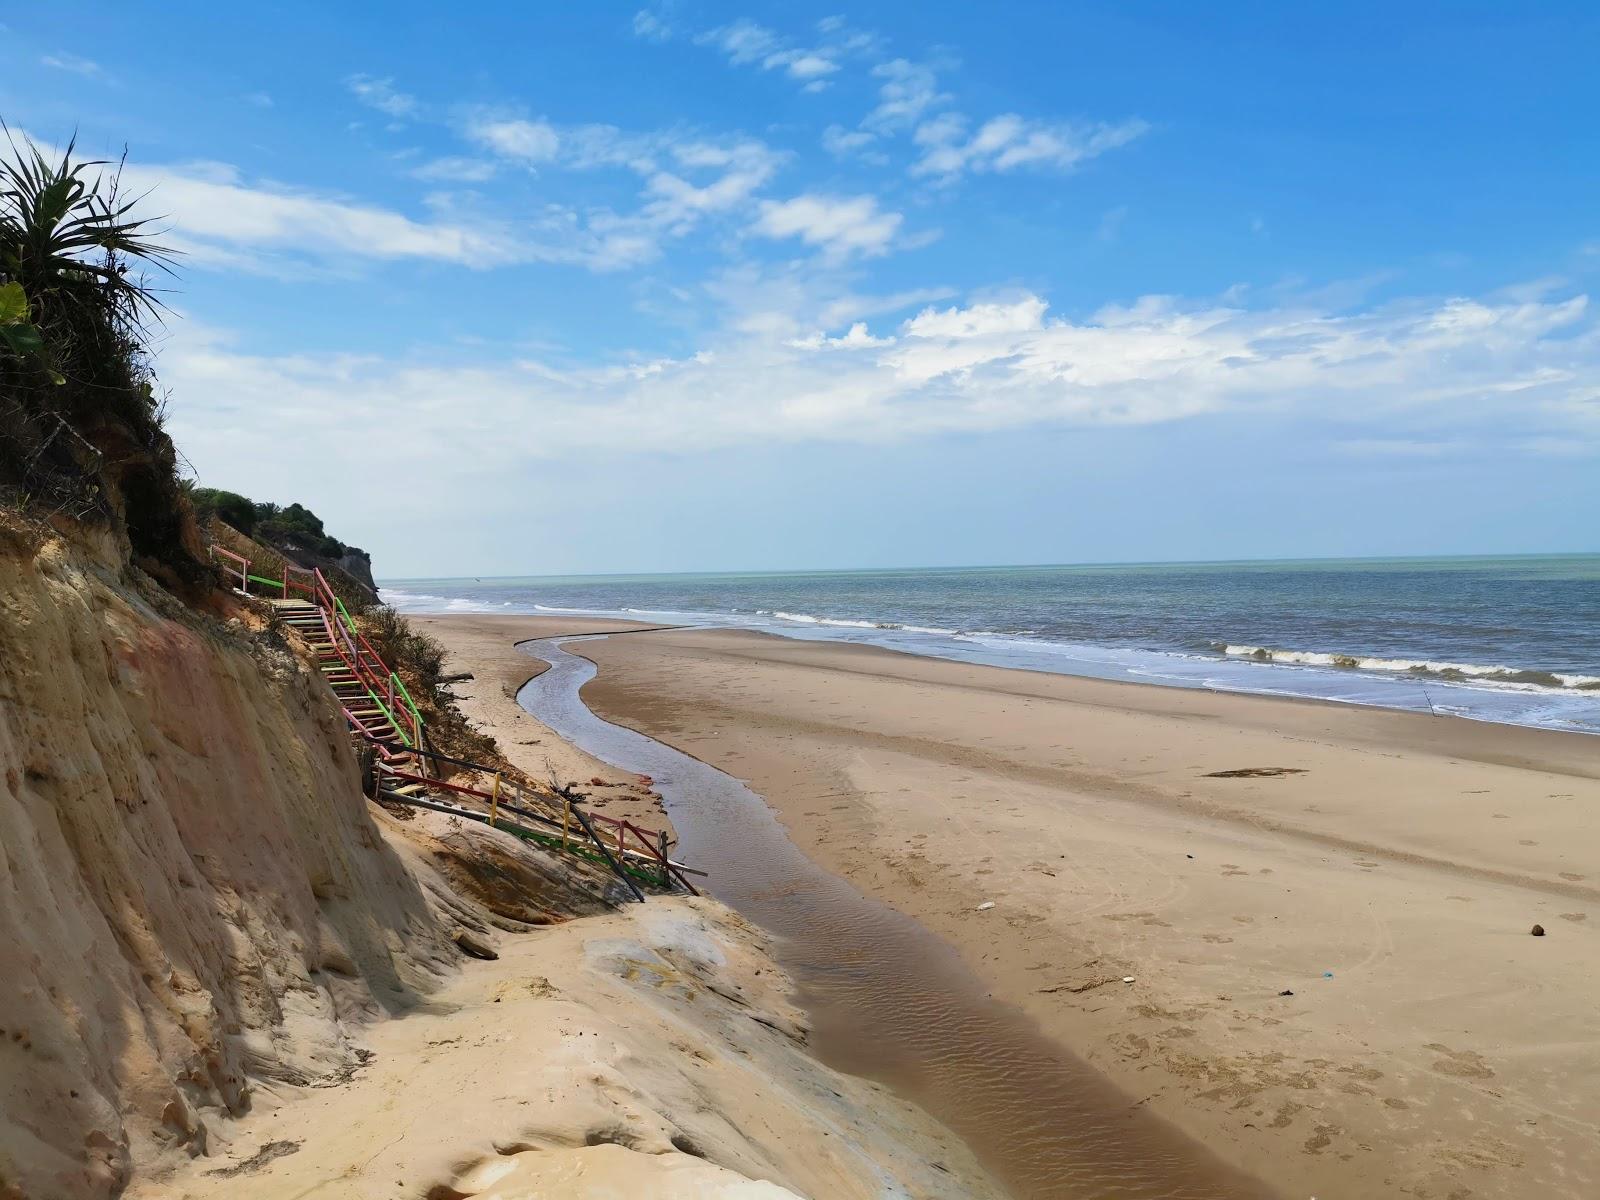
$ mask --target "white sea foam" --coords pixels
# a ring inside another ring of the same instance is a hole
[[[923,626],[898,622],[826,617],[809,614],[757,609],[754,614],[799,624],[841,628],[878,630],[888,632],[902,632],[951,637],[963,636],[961,631],[953,628]],[[705,614],[712,617],[717,614]]]
[[[1326,667],[1434,677],[1445,681],[1466,679],[1501,686],[1529,689],[1552,689],[1591,690],[1600,689],[1600,676],[1544,671],[1507,666],[1380,657],[1246,645],[1226,644],[1220,647],[1226,655],[1266,663]]]
[[[778,619],[796,623],[831,627],[873,629],[895,627],[882,625],[876,622],[857,620],[821,617],[809,614],[796,614],[779,611],[774,611],[770,615]]]

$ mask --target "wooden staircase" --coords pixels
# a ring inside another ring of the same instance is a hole
[[[392,707],[392,691],[389,704],[375,694],[349,657],[349,651],[333,631],[337,615],[307,600],[295,598],[268,600],[284,624],[295,630],[313,651],[319,670],[338,700],[354,731],[395,748],[409,747],[411,739]]]
[[[505,780],[498,769],[441,755],[428,744],[422,717],[402,682],[363,635],[320,571],[286,565],[281,581],[252,574],[249,560],[217,545],[211,549],[239,593],[268,605],[280,621],[303,639],[342,710],[358,747],[369,747],[374,758],[367,787],[372,797],[481,822],[604,865],[618,876],[637,900],[645,900],[639,884],[697,893],[687,874],[704,874],[668,857],[668,841],[628,822],[587,812],[566,792],[546,797]],[[491,791],[438,777],[458,768],[494,780]]]

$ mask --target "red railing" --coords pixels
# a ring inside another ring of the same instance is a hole
[[[326,633],[347,668],[383,711],[393,729],[412,750],[421,750],[423,724],[420,714],[399,677],[387,664],[355,626],[353,620],[319,569],[312,569],[313,599],[320,611]],[[347,711],[347,715],[362,732],[370,736],[370,728]]]
[[[285,562],[283,568],[283,598],[290,598],[291,591],[301,591],[305,593],[305,598],[315,601],[316,593],[316,571],[296,566]]]
[[[227,561],[220,565],[230,579],[237,573],[239,591],[249,594],[250,583],[278,589],[284,599],[301,592],[318,612],[331,653],[321,652],[325,662],[336,657],[369,699],[340,698],[340,706],[352,731],[374,748],[382,777],[474,798],[488,805],[487,823],[495,827],[502,811],[560,830],[560,846],[589,845],[630,885],[638,899],[645,899],[628,874],[671,888],[675,881],[691,893],[699,894],[684,873],[704,874],[670,858],[667,834],[651,833],[626,820],[587,812],[562,793],[557,817],[556,803],[505,780],[499,770],[438,754],[425,746],[422,717],[404,684],[363,635],[319,568],[302,568],[283,561],[281,581],[252,575],[250,559],[213,543],[210,553]],[[445,762],[495,778],[492,792],[428,776],[430,760]],[[367,702],[374,703],[383,716],[360,715]],[[529,803],[553,810],[539,812]]]
[[[278,590],[283,599],[290,599],[292,593],[300,593],[318,609],[327,639],[343,664],[382,711],[393,733],[413,751],[423,746],[423,720],[403,682],[355,627],[354,621],[319,569],[299,567],[283,560],[281,580],[252,575],[250,559],[213,543],[210,550],[213,557],[226,560],[220,564],[230,580],[237,574],[237,590],[249,595],[251,582]],[[374,740],[382,739],[385,732],[372,721],[359,718],[348,706],[342,705],[349,724],[364,736]]]

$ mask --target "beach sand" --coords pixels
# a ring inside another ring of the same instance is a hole
[[[657,794],[628,772],[620,771],[565,741],[521,709],[514,697],[525,683],[545,669],[544,663],[515,652],[515,642],[562,633],[623,632],[656,627],[620,621],[490,615],[429,616],[415,615],[408,618],[418,630],[440,639],[448,647],[446,674],[470,673],[474,678],[449,685],[460,709],[473,724],[495,737],[508,760],[538,780],[573,786],[589,797],[588,807],[607,816],[628,820],[645,829],[675,833]]]
[[[1000,1194],[954,1137],[876,1085],[846,1078],[817,1063],[803,1048],[804,1020],[787,998],[788,982],[774,967],[762,936],[716,902],[658,898],[651,903],[498,939],[499,960],[469,964],[423,1006],[362,1029],[363,1065],[305,1088],[258,1081],[252,1111],[227,1127],[227,1143],[163,1175],[137,1179],[126,1200],[396,1200],[400,1198],[518,1200],[613,1196],[682,1200],[709,1198],[878,1200],[888,1192],[944,1200],[999,1200]],[[423,819],[442,831],[448,822],[431,814]]]
[[[1589,1196],[1600,1190],[1600,739],[1322,703],[1104,682],[943,662],[862,647],[792,641],[748,632],[667,630],[573,646],[601,666],[583,696],[600,715],[649,733],[748,781],[777,811],[796,843],[816,861],[950,940],[997,997],[1019,1006],[1131,1097],[1287,1195],[1461,1197]],[[576,631],[569,622],[539,621],[508,630]],[[452,617],[430,629],[454,641]]]

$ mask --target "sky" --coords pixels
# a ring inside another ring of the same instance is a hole
[[[314,509],[336,536],[370,550],[379,578],[1595,550],[1600,491],[1600,163],[1599,7],[1587,3],[1346,3],[650,4],[132,5],[66,1],[0,17],[0,113],[16,135],[113,157],[182,258],[155,361],[179,446],[199,483]]]

